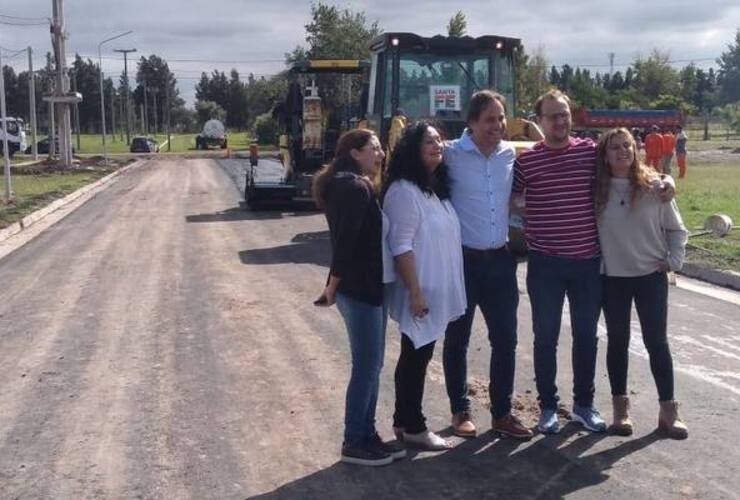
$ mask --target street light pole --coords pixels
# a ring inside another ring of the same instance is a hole
[[[101,49],[103,44],[127,35],[134,32],[130,30],[128,31],[101,41],[98,45],[99,69],[100,83],[99,81],[100,91],[101,114],[102,138],[104,158],[107,167],[108,164],[106,137],[104,93],[103,86],[103,81],[102,60]]]

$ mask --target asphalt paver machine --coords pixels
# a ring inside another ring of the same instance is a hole
[[[491,35],[476,37],[424,37],[411,33],[394,32],[381,34],[370,43],[371,61],[349,60],[311,60],[296,64],[290,70],[291,80],[285,101],[278,104],[274,111],[280,126],[280,148],[283,171],[281,178],[273,182],[261,182],[256,175],[248,175],[245,196],[247,205],[253,208],[264,200],[309,201],[312,176],[324,164],[331,160],[338,137],[345,130],[352,127],[365,127],[377,131],[388,157],[407,122],[419,119],[429,119],[436,123],[449,139],[459,137],[464,130],[469,100],[473,93],[482,89],[494,89],[506,98],[507,104],[509,139],[526,141],[518,145],[526,148],[534,137],[529,134],[526,121],[516,117],[515,73],[514,52],[520,44],[520,39]],[[363,85],[333,86],[347,89],[346,108],[342,113],[326,105],[316,81],[327,74],[344,76],[359,75]]]

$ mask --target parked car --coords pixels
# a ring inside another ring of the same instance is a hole
[[[159,152],[159,146],[153,138],[144,136],[136,136],[131,139],[130,152],[135,153],[155,153]]]
[[[50,138],[46,137],[37,142],[37,150],[38,154],[48,154],[49,150]],[[29,145],[25,150],[25,154],[32,154],[32,146]],[[55,150],[58,154],[59,148],[58,136],[55,140]],[[74,145],[72,151],[74,155],[76,152]]]

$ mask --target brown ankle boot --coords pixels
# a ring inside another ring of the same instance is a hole
[[[629,415],[630,406],[630,402],[628,397],[624,395],[613,396],[613,424],[607,429],[610,433],[621,436],[630,436],[633,432],[633,425]]]
[[[668,401],[659,401],[660,408],[658,424],[658,428],[666,433],[671,439],[686,439],[688,436],[688,430],[686,425],[681,420],[678,414],[678,403],[673,400]]]

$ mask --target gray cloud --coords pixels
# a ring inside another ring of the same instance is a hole
[[[724,50],[740,26],[740,6],[736,0],[708,0],[702,3],[686,0],[624,0],[614,3],[574,0],[565,6],[561,0],[469,0],[452,3],[447,0],[339,0],[336,5],[364,11],[369,21],[378,20],[384,31],[408,31],[430,36],[444,32],[449,19],[457,9],[465,11],[470,35],[497,34],[521,38],[528,51],[541,46],[550,64],[592,65],[592,71],[607,71],[608,52],[614,52],[618,68],[633,61],[638,54],[646,55],[654,48],[670,52],[672,60],[714,59]],[[159,54],[169,61],[179,80],[182,96],[192,101],[194,84],[201,71],[238,69],[240,73],[271,74],[281,70],[283,54],[304,43],[304,25],[308,22],[311,2],[307,0],[183,0],[127,0],[120,2],[101,0],[66,0],[65,13],[69,33],[68,54],[77,52],[97,58],[97,44],[104,38],[132,29],[134,34],[105,46],[103,68],[110,75],[122,71],[122,64],[111,51],[117,47],[136,47],[140,55]],[[36,65],[43,63],[43,54],[50,50],[48,30],[42,26],[33,28],[0,26],[0,45],[10,48],[32,45],[36,52]],[[50,0],[26,0],[22,2],[3,2],[0,13],[21,16],[50,16]],[[210,62],[175,62],[174,59],[202,59]],[[24,61],[17,57],[12,64],[22,70]],[[702,66],[712,65],[712,61],[699,61]],[[222,60],[243,61],[235,63],[218,63]]]

